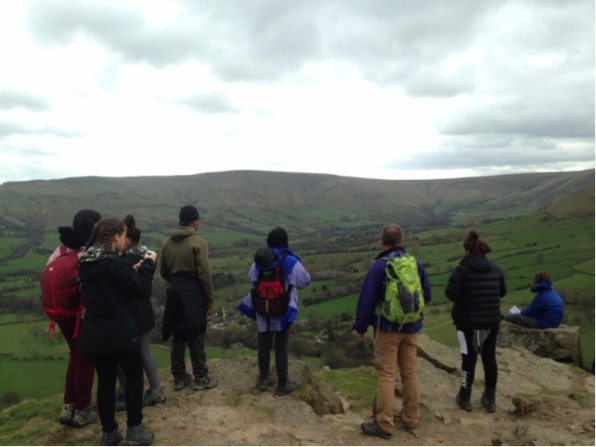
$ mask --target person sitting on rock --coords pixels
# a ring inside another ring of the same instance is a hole
[[[563,318],[563,301],[557,292],[553,289],[549,274],[543,271],[541,271],[536,274],[530,287],[532,292],[537,293],[529,306],[525,308],[520,313],[504,315],[504,320],[524,327],[542,329],[559,327]]]

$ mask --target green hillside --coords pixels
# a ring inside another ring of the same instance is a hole
[[[180,204],[195,203],[201,212],[201,234],[209,243],[216,296],[214,323],[220,323],[220,329],[210,331],[213,346],[251,345],[255,328],[239,317],[233,308],[248,291],[247,273],[255,248],[263,244],[268,230],[280,224],[290,233],[290,245],[299,255],[314,279],[311,285],[300,292],[301,312],[295,330],[298,352],[315,364],[324,363],[326,353],[314,342],[316,336],[328,337],[331,330],[347,335],[362,279],[379,249],[380,229],[384,223],[397,222],[405,229],[407,250],[425,263],[433,290],[433,300],[425,316],[425,331],[434,339],[454,346],[455,332],[449,316],[449,304],[443,292],[447,279],[462,255],[461,242],[469,228],[475,228],[492,247],[491,258],[504,268],[509,290],[502,307],[504,311],[514,304],[523,307],[533,299],[527,285],[537,270],[549,271],[566,304],[565,324],[581,325],[585,366],[594,359],[594,170],[574,173],[558,173],[448,180],[403,182],[345,178],[325,175],[249,172],[236,172],[180,177],[111,179],[87,178],[0,184],[0,313],[0,333],[5,341],[0,349],[0,365],[10,363],[10,367],[0,369],[0,396],[8,384],[28,383],[17,391],[25,396],[36,393],[34,383],[44,387],[44,379],[32,375],[39,362],[50,361],[49,371],[57,372],[64,364],[65,345],[48,339],[42,332],[46,325],[40,308],[38,278],[50,252],[58,245],[56,227],[69,224],[73,214],[82,207],[96,207],[104,216],[134,214],[143,231],[143,242],[157,251],[170,228],[174,227]],[[154,281],[154,298],[158,324],[165,295],[165,282],[157,276]],[[15,376],[20,370],[31,377],[24,382]],[[348,346],[350,342],[337,335],[337,342]],[[13,379],[3,378],[2,371],[11,372]],[[154,342],[160,342],[156,331]]]

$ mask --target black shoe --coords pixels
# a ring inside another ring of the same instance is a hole
[[[103,432],[102,437],[100,441],[100,445],[105,446],[114,446],[119,445],[122,439],[122,435],[119,431],[117,425],[116,428],[110,432]]]
[[[291,393],[296,389],[298,388],[298,386],[297,382],[293,381],[289,381],[284,384],[279,385],[279,382],[275,392],[276,396],[282,396],[287,395]]]
[[[391,439],[393,435],[380,429],[376,422],[372,421],[373,422],[365,422],[361,424],[361,428],[363,433],[370,436],[375,436],[379,437],[383,439]]]
[[[486,410],[491,413],[495,413],[496,411],[496,406],[495,401],[494,399],[490,399],[485,396],[485,392],[482,395],[481,401]]]
[[[260,378],[258,382],[256,387],[259,391],[264,392],[268,390],[271,385],[273,385],[274,381],[274,379],[270,376],[268,376],[264,378]]]
[[[175,391],[179,391],[190,385],[192,381],[192,377],[189,373],[184,376],[180,377],[176,377],[174,387]]]
[[[465,411],[470,412],[473,410],[470,399],[462,399],[459,393],[458,393],[456,397],[456,401],[458,405],[461,409]]]

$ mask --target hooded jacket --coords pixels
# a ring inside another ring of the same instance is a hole
[[[366,333],[368,326],[380,329],[384,331],[396,331],[406,333],[415,333],[420,331],[422,327],[422,319],[414,323],[400,324],[394,324],[382,317],[377,316],[375,312],[380,302],[383,298],[385,294],[385,287],[386,275],[385,271],[386,259],[393,253],[403,256],[406,252],[403,247],[393,247],[383,251],[377,256],[367,272],[362,285],[358,301],[354,326],[353,329],[360,333]],[[418,271],[423,291],[424,300],[427,305],[431,300],[431,287],[424,268],[417,259]]]
[[[131,350],[138,345],[138,332],[132,311],[133,299],[148,296],[150,292],[155,266],[151,259],[146,259],[136,273],[121,257],[108,258],[103,249],[93,246],[83,253],[79,261],[81,284],[81,292],[86,309],[79,336],[79,349],[85,354],[93,356],[100,356],[111,355]]]
[[[560,326],[563,318],[563,301],[556,291],[552,287],[552,283],[548,279],[534,285],[531,289],[536,295],[529,306],[522,310],[521,314],[535,319],[539,328],[556,328]]]
[[[454,302],[451,314],[454,323],[458,330],[468,330],[493,329],[498,327],[501,321],[500,300],[507,292],[504,276],[500,267],[484,256],[466,255],[452,273],[445,290],[446,297]]]
[[[290,291],[289,303],[288,308],[284,316],[280,317],[272,317],[268,318],[259,314],[253,309],[251,293],[247,294],[237,308],[240,313],[256,321],[258,332],[277,332],[282,331],[295,321],[298,311],[298,295],[297,290],[305,287],[310,284],[311,280],[310,275],[300,262],[300,258],[289,249],[284,247],[277,247],[273,249],[281,254],[283,269],[286,279],[286,290]],[[250,268],[248,273],[248,277],[252,284],[256,283],[258,275],[258,269],[254,262]]]
[[[181,226],[171,231],[169,237],[164,241],[160,255],[160,274],[167,282],[171,283],[173,276],[178,275],[184,276],[189,274],[197,276],[207,302],[208,308],[212,309],[214,300],[213,285],[208,255],[208,245],[206,241],[198,235],[196,231],[192,228],[187,226]]]

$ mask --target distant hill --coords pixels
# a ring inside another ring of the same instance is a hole
[[[559,213],[594,213],[594,170],[574,172],[559,172],[434,180],[376,180],[329,175],[256,171],[234,171],[183,176],[114,178],[102,177],[85,177],[43,181],[11,182],[0,185],[0,227],[16,230],[29,227],[54,232],[57,226],[69,224],[72,215],[81,208],[94,207],[106,215],[122,217],[131,212],[146,230],[168,227],[176,223],[179,206],[189,203],[197,205],[206,227],[251,233],[271,226],[272,222],[286,226],[297,234],[315,234],[340,228],[367,229],[391,221],[410,227],[479,223],[486,220],[527,215],[543,208]]]

